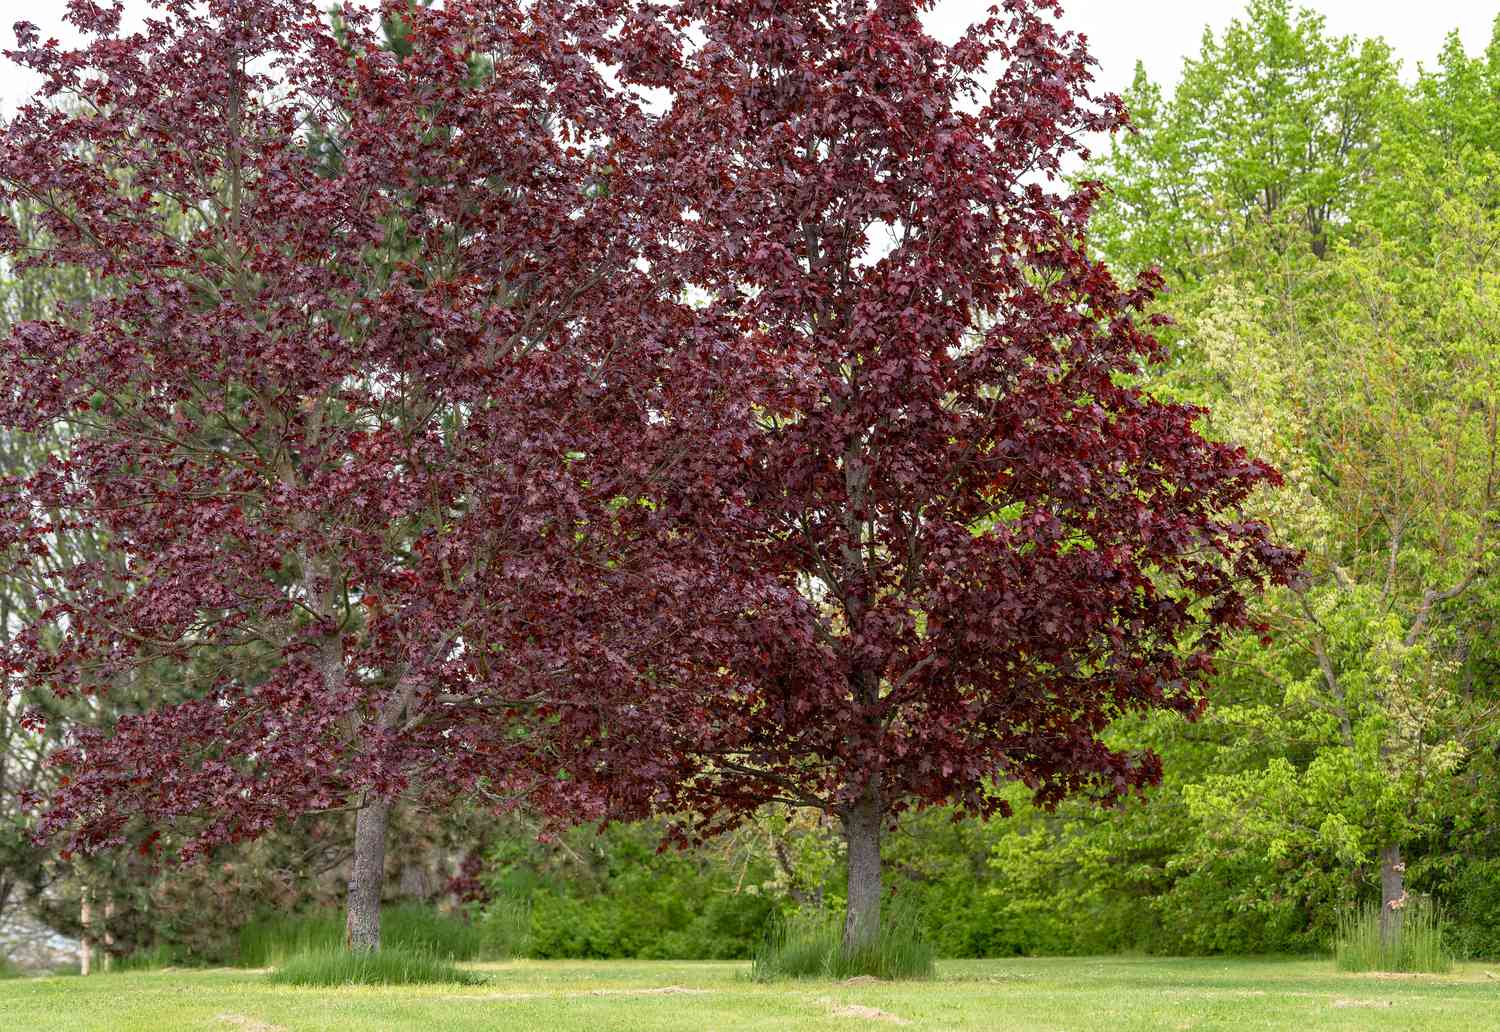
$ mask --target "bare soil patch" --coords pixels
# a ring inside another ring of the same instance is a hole
[[[250,1016],[232,1013],[224,1013],[216,1016],[216,1020],[226,1023],[245,1032],[290,1032],[285,1026],[269,1023]]]
[[[884,1022],[900,1025],[909,1025],[911,1022],[897,1015],[872,1007],[854,1004],[836,1006],[832,1012],[834,1016]]]
[[[626,995],[700,995],[710,993],[711,990],[687,988],[675,985],[655,988],[633,989],[603,989],[590,991],[588,995],[599,996]]]

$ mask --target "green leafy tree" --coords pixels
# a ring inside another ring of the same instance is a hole
[[[1346,226],[1357,185],[1367,176],[1385,112],[1400,96],[1395,61],[1383,40],[1328,35],[1323,16],[1305,8],[1294,10],[1289,0],[1256,0],[1218,36],[1205,30],[1199,54],[1186,62],[1179,87],[1168,99],[1140,65],[1124,99],[1138,132],[1117,136],[1107,155],[1088,171],[1109,186],[1112,196],[1096,224],[1096,244],[1116,265],[1137,269],[1159,263],[1171,282],[1188,285],[1240,261],[1262,236],[1270,235],[1278,249],[1294,248],[1321,256]]]
[[[1498,15],[1491,40],[1485,52],[1470,57],[1457,33],[1450,34],[1432,67],[1423,67],[1413,87],[1388,109],[1380,147],[1374,156],[1368,181],[1360,188],[1354,205],[1356,220],[1429,255],[1439,245],[1440,222],[1430,216],[1445,197],[1468,193],[1483,207],[1492,207],[1495,199],[1484,200],[1485,183],[1495,181],[1500,150],[1500,19]]]
[[[1187,799],[1226,836],[1262,842],[1272,859],[1284,856],[1298,838],[1314,842],[1337,860],[1359,866],[1378,858],[1388,933],[1405,898],[1403,848],[1442,820],[1443,785],[1494,732],[1494,699],[1474,684],[1477,657],[1493,653],[1492,626],[1477,617],[1499,601],[1493,576],[1500,530],[1500,468],[1496,458],[1500,419],[1500,281],[1492,257],[1500,245],[1500,223],[1487,182],[1462,180],[1429,213],[1433,242],[1386,239],[1371,230],[1360,244],[1340,248],[1323,267],[1284,275],[1285,290],[1254,290],[1226,281],[1196,327],[1209,368],[1222,386],[1214,408],[1219,429],[1251,439],[1286,471],[1286,487],[1263,495],[1268,516],[1309,551],[1308,578],[1272,596],[1272,615],[1282,631],[1273,649],[1243,649],[1238,659],[1284,694],[1284,704],[1320,724],[1324,735],[1307,763],[1280,758],[1260,770],[1208,777]]]

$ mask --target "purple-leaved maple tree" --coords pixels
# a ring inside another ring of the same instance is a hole
[[[85,269],[100,284],[97,299],[18,326],[0,348],[0,428],[21,433],[47,428],[62,444],[38,472],[0,482],[0,549],[43,606],[11,636],[5,675],[70,696],[108,693],[127,683],[161,685],[161,704],[103,730],[76,729],[56,757],[63,786],[42,804],[41,830],[75,849],[133,845],[192,857],[310,811],[357,810],[347,942],[377,948],[387,819],[394,799],[523,798],[574,821],[627,812],[650,792],[629,790],[628,735],[609,735],[612,707],[639,674],[634,652],[654,641],[632,617],[652,612],[657,510],[633,503],[659,460],[656,385],[702,381],[708,351],[668,352],[697,331],[637,259],[649,204],[628,171],[642,112],[601,74],[611,20],[586,4],[451,0],[431,9],[391,0],[379,12],[403,28],[402,47],[389,47],[370,11],[348,4],[336,20],[303,0],[155,0],[140,31],[121,30],[121,4],[70,0],[67,17],[85,41],[65,48],[21,22],[10,58],[41,75],[43,87],[0,131],[0,203],[25,201],[42,227],[43,251],[26,251],[13,225],[0,222],[0,245],[11,260]],[[82,529],[108,544],[99,555],[59,563],[53,541]]]
[[[655,496],[711,553],[685,597],[704,600],[703,655],[677,648],[659,658],[659,691],[641,698],[642,724],[662,728],[660,806],[693,814],[698,835],[715,832],[771,802],[819,808],[841,821],[848,852],[847,945],[879,936],[882,831],[908,807],[949,802],[972,816],[1005,810],[991,785],[1022,781],[1044,807],[1077,793],[1112,801],[1160,778],[1158,758],[1111,749],[1103,733],[1118,715],[1158,709],[1195,716],[1222,636],[1247,625],[1246,593],[1292,576],[1298,559],[1239,511],[1248,494],[1277,475],[1236,447],[1207,441],[1194,429],[1199,410],[1153,399],[1136,375],[1160,353],[1142,311],[1161,282],[1153,273],[1124,286],[1088,251],[1085,238],[1095,186],[1065,187],[1058,177],[1086,137],[1124,124],[1118,98],[1093,93],[1085,40],[1058,28],[1054,0],[1006,0],[950,47],[923,31],[924,0],[674,0],[644,6],[618,37],[620,79],[666,98],[650,138],[660,206],[650,261],[657,274],[695,297],[703,335],[722,341],[724,362],[762,375],[713,413],[668,401],[659,418],[692,438],[713,429],[739,468],[661,482]]]

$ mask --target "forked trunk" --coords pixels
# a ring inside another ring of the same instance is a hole
[[[387,830],[391,803],[385,800],[375,799],[362,806],[357,813],[352,870],[347,897],[346,948],[355,951],[378,951],[381,943],[380,908],[383,887]]]
[[[848,809],[843,817],[847,851],[848,882],[846,916],[843,935],[844,949],[854,949],[878,941],[880,933],[882,885],[881,850],[882,811],[879,779],[875,774],[867,784],[863,793]]]
[[[1399,941],[1404,907],[1406,901],[1404,883],[1404,866],[1399,845],[1391,844],[1382,848],[1379,855],[1382,893],[1382,903],[1380,915],[1380,939],[1382,946],[1392,946]]]

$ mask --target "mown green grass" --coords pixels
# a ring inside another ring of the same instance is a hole
[[[1042,1032],[1240,1032],[1244,1030],[1421,1030],[1490,1032],[1500,1026],[1500,978],[1487,975],[1485,965],[1460,964],[1448,975],[1383,976],[1339,973],[1331,960],[1181,960],[1101,958],[939,962],[936,980],[903,983],[753,982],[744,963],[516,961],[468,966],[486,977],[486,985],[305,989],[273,985],[264,973],[230,969],[11,980],[0,984],[0,1027],[31,1032],[174,1032],[187,1029],[226,1032],[363,1032],[367,1030],[546,1030],[550,1032],[827,1032],[887,1029]],[[911,1023],[901,1027],[880,1013]]]

